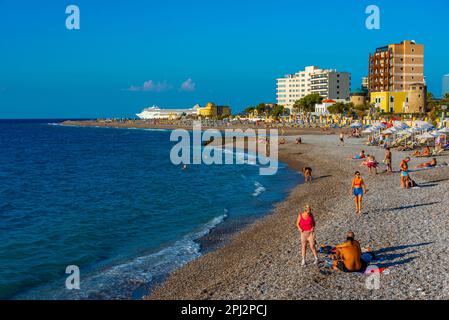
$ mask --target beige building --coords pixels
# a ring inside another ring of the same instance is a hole
[[[366,93],[362,92],[354,92],[356,93],[352,93],[350,98],[350,102],[354,104],[354,106],[359,106],[363,105],[367,102],[367,98]]]
[[[277,78],[277,89],[276,93],[277,97],[277,104],[282,105],[287,108],[292,109],[295,102],[308,95],[316,92],[326,99],[348,99],[350,94],[350,74],[346,72],[338,72],[335,70],[325,70],[315,66],[307,66],[304,71],[300,71],[294,74],[289,74],[282,78]]]
[[[369,85],[369,93],[376,92],[409,91],[410,85],[418,83],[424,84],[424,46],[416,43],[415,41],[406,40],[398,44],[391,44],[383,47],[377,48],[375,52],[369,56],[369,75],[368,79]]]

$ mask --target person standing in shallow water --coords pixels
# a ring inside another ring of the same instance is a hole
[[[351,191],[355,198],[354,199],[356,207],[356,214],[361,214],[363,198],[363,195],[366,194],[366,186],[362,177],[359,171],[355,171],[355,177],[353,178],[351,187]]]
[[[305,262],[307,250],[307,245],[309,245],[312,253],[314,256],[314,264],[318,264],[318,258],[316,249],[315,230],[315,222],[314,218],[312,214],[310,205],[306,205],[303,212],[299,213],[297,222],[297,226],[301,236],[301,249],[302,259],[301,266],[305,266]]]

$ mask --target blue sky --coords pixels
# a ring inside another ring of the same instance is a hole
[[[408,1],[349,0],[345,1],[292,1],[288,0],[266,1],[215,1],[211,0],[119,1],[81,0],[64,1],[44,0],[36,1],[0,0],[0,118],[95,117],[132,116],[146,106],[156,104],[162,107],[190,107],[197,103],[203,104],[209,101],[232,105],[234,112],[256,103],[275,101],[275,79],[287,73],[294,73],[309,64],[351,72],[353,88],[359,87],[361,77],[367,74],[368,54],[377,47],[409,39],[425,45],[425,73],[430,91],[439,96],[441,92],[442,76],[449,73],[449,40],[447,20],[449,5],[448,0]],[[65,29],[65,9],[68,4],[78,5],[81,12],[81,30],[70,30]],[[372,3],[381,9],[381,30],[369,30],[365,28],[365,8]]]

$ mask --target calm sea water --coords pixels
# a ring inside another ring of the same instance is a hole
[[[300,175],[282,166],[275,176],[260,176],[257,165],[203,165],[191,166],[184,171],[170,163],[169,153],[173,143],[169,141],[170,131],[70,127],[48,124],[52,121],[0,121],[0,299],[127,299],[138,298],[158,279],[201,254],[200,246],[195,240],[206,234],[218,224],[239,217],[258,216],[269,212],[275,202],[282,200],[290,188],[301,180]],[[79,266],[81,273],[81,290],[65,290],[66,268],[69,264]]]

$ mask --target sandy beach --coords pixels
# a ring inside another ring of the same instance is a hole
[[[380,170],[378,175],[369,175],[365,167],[360,167],[360,162],[347,159],[364,149],[369,154],[374,154],[379,161],[383,158],[384,151],[378,147],[363,146],[364,139],[347,139],[344,147],[338,145],[338,135],[320,135],[309,131],[307,136],[301,129],[303,145],[295,145],[293,136],[287,137],[287,144],[279,147],[280,160],[297,170],[306,165],[312,167],[315,179],[313,183],[299,185],[293,189],[287,199],[277,205],[271,214],[253,223],[232,237],[231,241],[217,250],[208,253],[172,273],[164,283],[154,289],[146,299],[449,299],[449,293],[449,231],[449,198],[447,194],[449,183],[449,159],[449,152],[437,158],[441,165],[436,168],[411,172],[411,176],[421,187],[416,189],[402,190],[399,185],[398,163],[409,153],[393,152],[393,167],[395,173],[389,175]],[[307,267],[300,267],[300,242],[296,224],[298,212],[305,204],[311,204],[316,220],[317,244],[335,245],[344,241],[346,231],[353,230],[362,247],[372,246],[377,258],[376,266],[387,269],[380,277],[380,288],[373,290],[366,287],[367,276],[363,274],[334,272],[324,265],[325,256],[321,254],[318,266],[312,264],[313,260],[309,253]],[[360,169],[367,185],[368,192],[365,197],[363,215],[356,217],[350,188],[353,172]],[[412,158],[411,167],[429,160]]]

